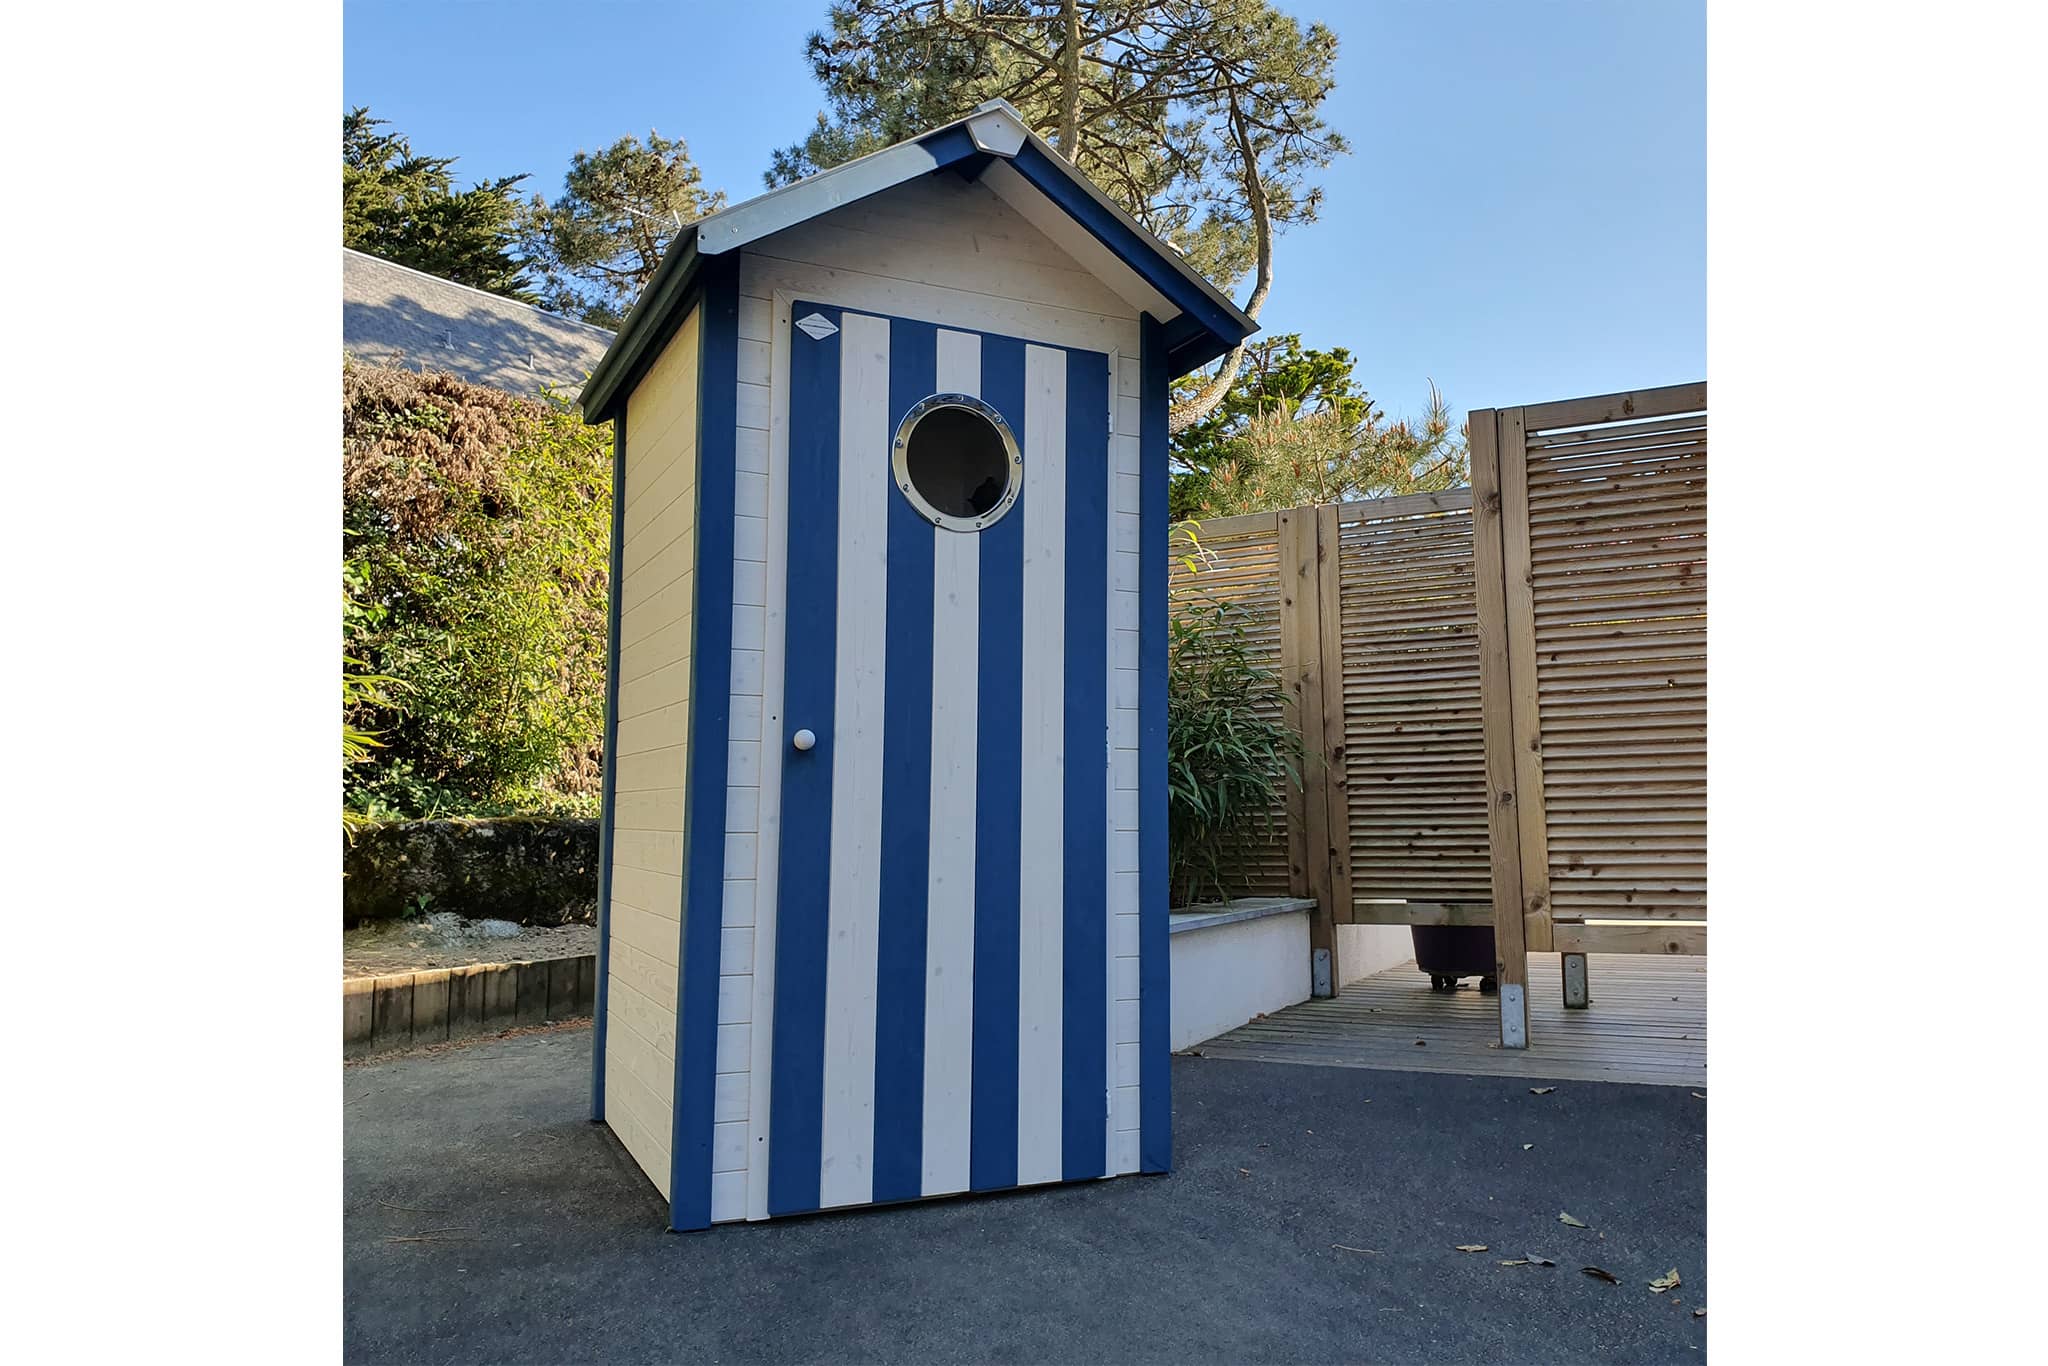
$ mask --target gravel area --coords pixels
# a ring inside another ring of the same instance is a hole
[[[597,934],[595,925],[527,926],[504,920],[473,920],[447,911],[343,932],[343,979],[387,975],[426,969],[528,960],[533,961],[579,956],[596,952]]]

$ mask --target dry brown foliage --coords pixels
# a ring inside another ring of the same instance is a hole
[[[538,418],[544,411],[539,403],[466,382],[448,373],[424,373],[347,361],[343,368],[343,499],[370,499],[390,517],[393,533],[404,541],[426,539],[447,527],[454,513],[450,497],[456,490],[473,489],[492,514],[503,497],[504,463],[522,419]]]

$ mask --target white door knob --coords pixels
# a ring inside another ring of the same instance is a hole
[[[799,751],[810,751],[817,741],[814,732],[806,728],[797,730],[792,738],[793,747]]]

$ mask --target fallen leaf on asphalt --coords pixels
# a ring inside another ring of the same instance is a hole
[[[1678,1270],[1674,1268],[1665,1275],[1648,1282],[1649,1287],[1653,1293],[1662,1294],[1678,1286],[1681,1282]]]
[[[1558,1217],[1560,1222],[1570,1227],[1585,1228],[1590,1226],[1566,1212],[1561,1212]]]
[[[1602,1268],[1595,1266],[1583,1266],[1581,1269],[1584,1274],[1609,1284],[1619,1284],[1619,1278],[1612,1273]]]
[[[1522,1145],[1524,1151],[1532,1150],[1535,1145],[1532,1143],[1526,1143]]]
[[[1502,1260],[1498,1264],[1503,1267],[1520,1266],[1529,1264],[1528,1259],[1524,1258]]]
[[[1549,1267],[1556,1265],[1555,1261],[1540,1254],[1527,1253],[1523,1255],[1529,1264]]]
[[[1243,1168],[1242,1167],[1238,1169],[1241,1177],[1249,1177],[1250,1173],[1249,1169]]]
[[[1692,1312],[1694,1318],[1702,1318],[1706,1316],[1707,1310],[1704,1306],[1695,1308]]]
[[[1380,1250],[1374,1249],[1355,1247],[1339,1244],[1332,1244],[1333,1248],[1350,1252],[1374,1255],[1381,1255]]]
[[[1456,1249],[1462,1253],[1472,1253],[1483,1252],[1489,1250],[1488,1245],[1482,1244],[1464,1244],[1462,1245],[1456,1245]]]
[[[1415,1046],[1426,1046],[1426,1040],[1420,1039],[1414,1040]]]
[[[1529,1088],[1530,1094],[1537,1095],[1544,1095],[1552,1092],[1557,1088],[1547,1086],[1545,1087],[1535,1087]]]

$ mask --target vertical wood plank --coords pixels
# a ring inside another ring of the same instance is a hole
[[[450,974],[446,969],[416,971],[413,978],[412,1037],[415,1045],[445,1042],[449,1036]]]
[[[1302,599],[1312,588],[1313,549],[1304,557],[1300,527],[1307,519],[1299,508],[1278,512],[1276,533],[1281,681],[1291,705],[1288,721],[1300,729],[1300,703],[1309,652],[1305,635],[1314,627]],[[1286,827],[1289,895],[1296,897],[1309,896],[1305,790],[1292,784],[1286,790]]]
[[[1288,828],[1290,892],[1317,902],[1310,914],[1311,979],[1314,996],[1333,996],[1339,976],[1334,928],[1336,905],[1330,882],[1328,807],[1324,784],[1322,729],[1323,706],[1318,511],[1312,507],[1289,509],[1278,514],[1282,677],[1291,705],[1291,722],[1302,742],[1301,781],[1288,789]]]
[[[1540,717],[1538,699],[1534,595],[1529,516],[1528,460],[1523,408],[1499,409],[1497,454],[1501,488],[1501,531],[1508,648],[1517,818],[1525,947],[1528,952],[1549,952],[1553,949]]]
[[[447,1021],[447,1035],[452,1040],[472,1037],[482,1031],[485,981],[487,968],[476,965],[450,969]]]
[[[585,955],[574,960],[577,964],[574,994],[578,1014],[594,1014],[594,999],[596,976],[594,955]]]
[[[1473,528],[1484,757],[1489,793],[1488,813],[1489,855],[1503,1047],[1527,1047],[1527,960],[1525,947],[1512,720],[1512,692],[1505,595],[1498,413],[1485,409],[1472,411],[1469,424],[1473,503]]]
[[[515,965],[484,965],[481,989],[482,1008],[479,1023],[481,1028],[500,1029],[511,1027],[517,1020],[518,1008],[517,995],[518,973]],[[471,990],[478,989],[473,982]]]
[[[515,1019],[520,1026],[544,1024],[547,1018],[548,967],[545,961],[521,961],[509,966],[515,977]]]
[[[374,1052],[408,1048],[411,1042],[413,991],[411,974],[378,977],[373,983],[372,1032],[370,1047]]]
[[[1345,660],[1342,635],[1341,518],[1339,506],[1330,503],[1317,509],[1318,613],[1322,702],[1320,745],[1320,768],[1326,812],[1327,861],[1331,917],[1334,924],[1350,923],[1354,911],[1351,873],[1350,814],[1344,697]],[[1332,991],[1345,980],[1332,953]]]
[[[343,1045],[344,1057],[361,1057],[370,1050],[373,1034],[374,978],[359,978],[343,981]]]
[[[560,1020],[579,1017],[588,1009],[578,1001],[578,958],[548,960],[547,1016],[549,1020]]]

